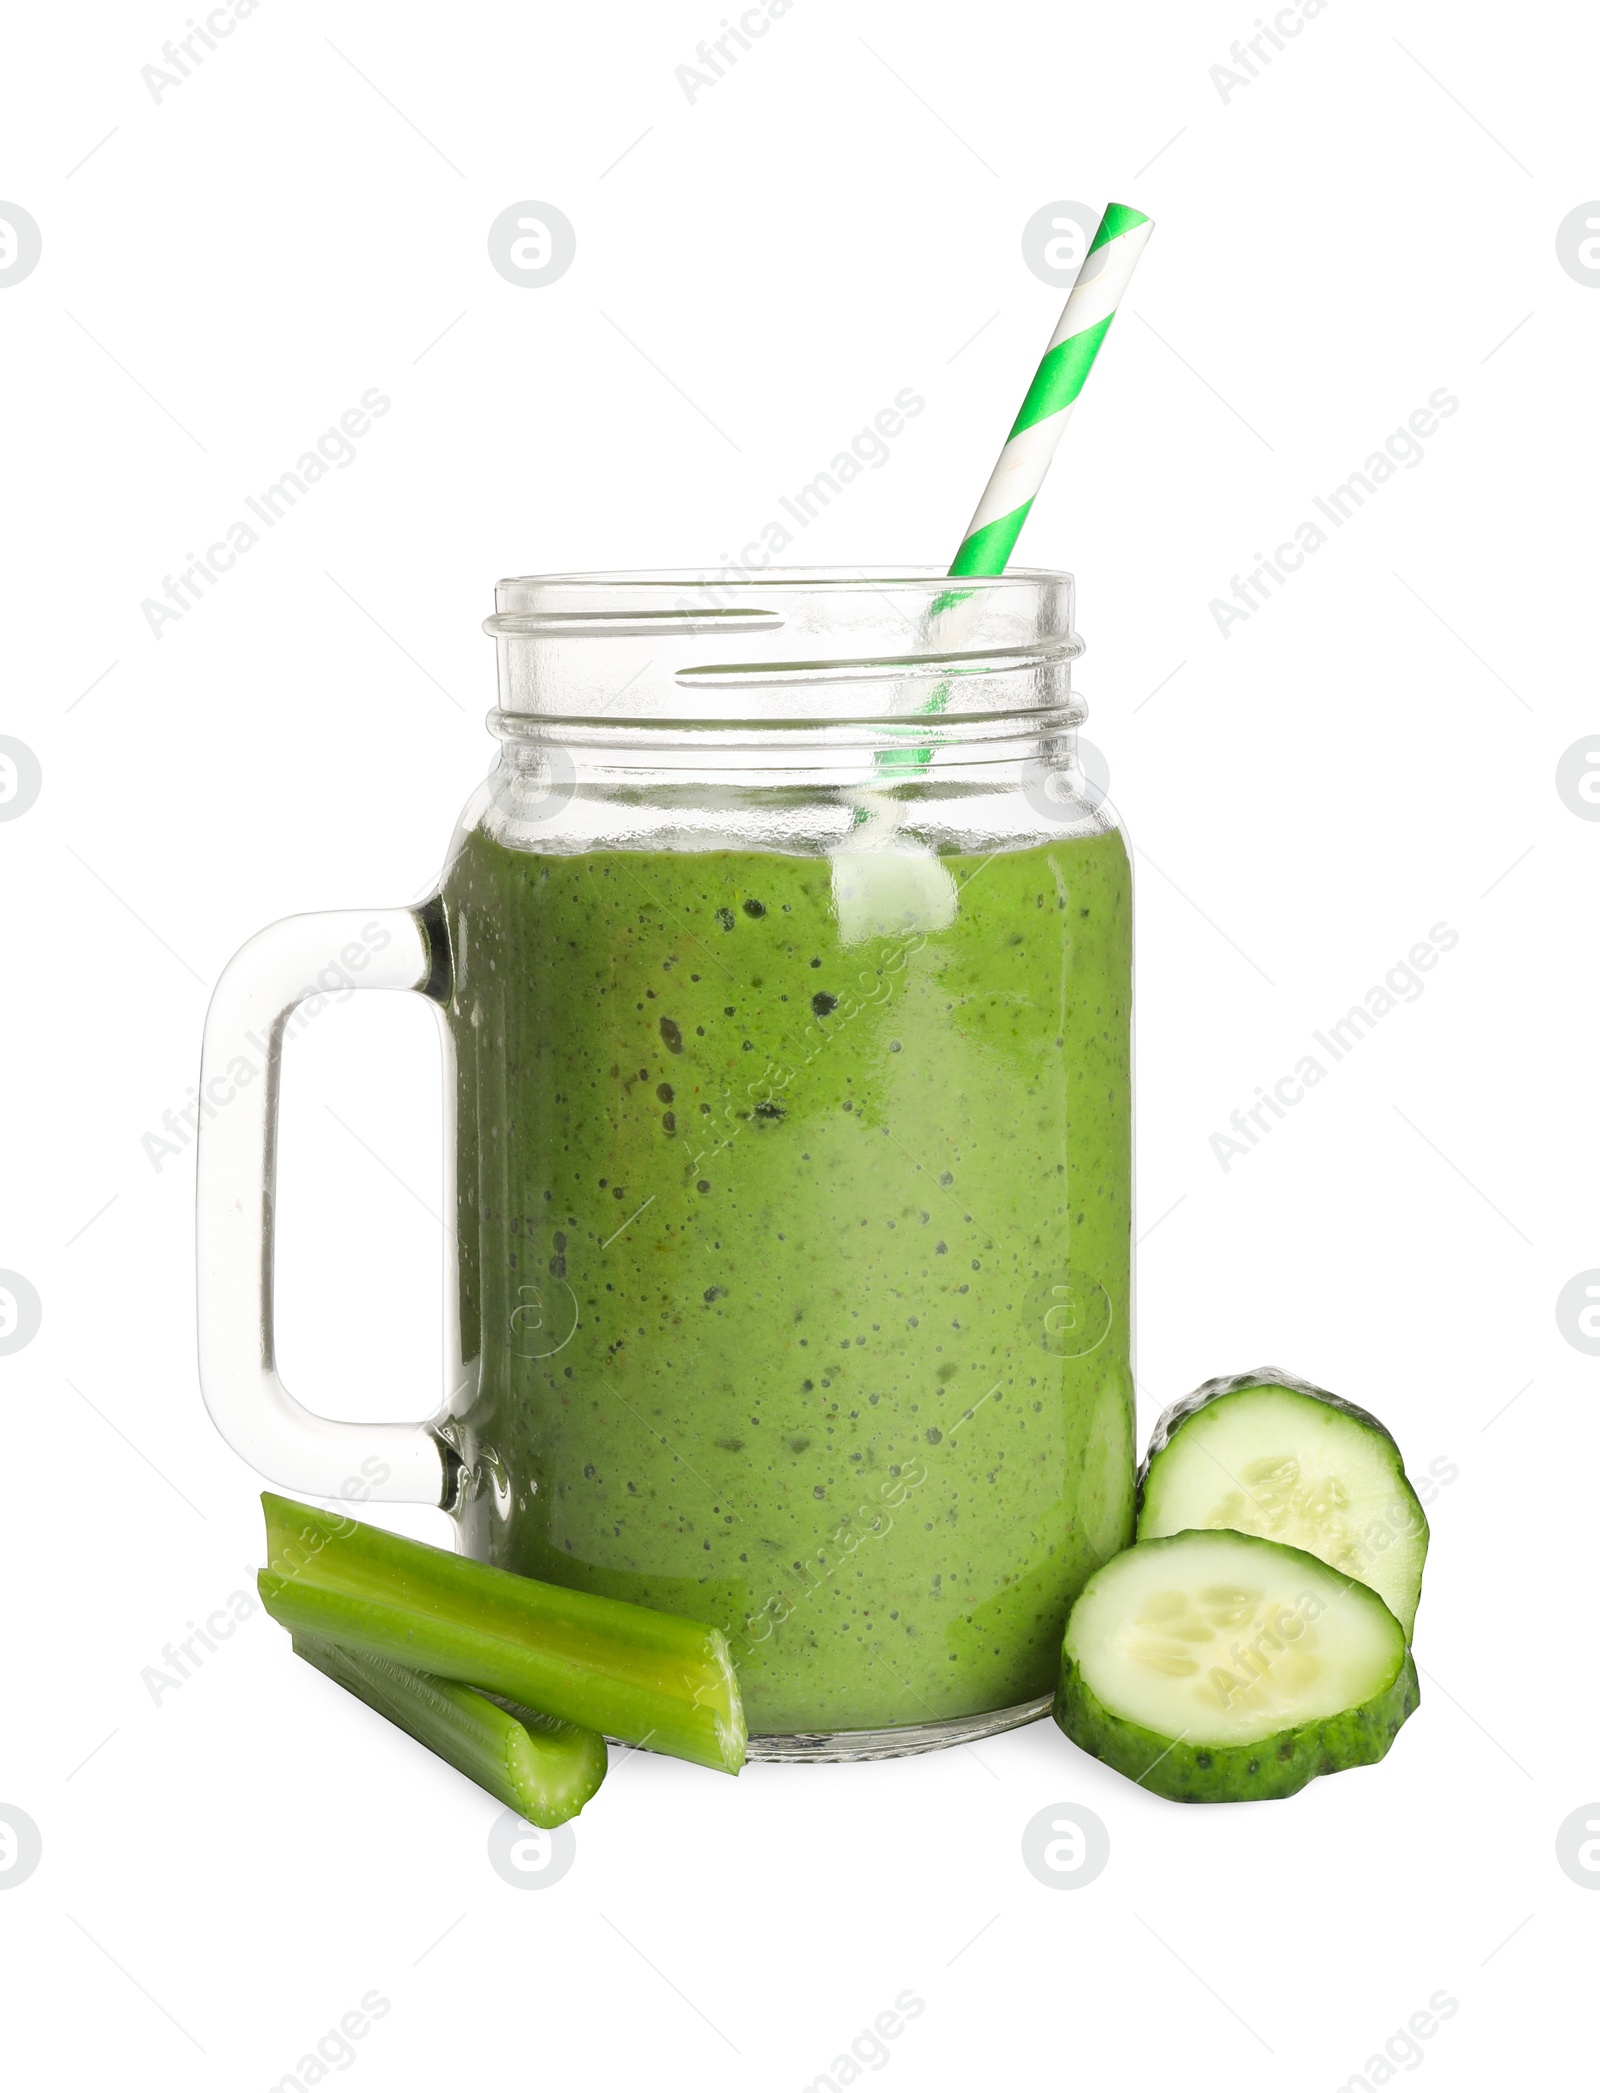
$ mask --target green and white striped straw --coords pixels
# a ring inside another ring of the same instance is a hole
[[[1153,228],[1152,220],[1132,207],[1111,202],[1105,209],[1054,332],[949,572],[950,578],[1001,576],[1129,280]],[[926,745],[877,751],[873,770],[881,784],[900,783],[932,761],[934,751]],[[954,643],[953,615],[975,592],[946,588],[930,604],[930,616],[939,619],[946,639]],[[918,709],[927,715],[945,712],[955,686],[949,681],[939,683]],[[887,809],[875,803],[856,806],[857,826]]]
[[[949,572],[953,576],[997,576],[1003,572],[1124,291],[1153,228],[1152,221],[1131,207],[1111,202],[1105,210],[1052,337]]]

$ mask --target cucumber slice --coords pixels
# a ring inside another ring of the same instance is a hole
[[[1224,1528],[1274,1539],[1306,1551],[1376,1590],[1412,1637],[1430,1531],[1422,1507],[1406,1477],[1398,1444],[1375,1416],[1324,1390],[1271,1367],[1208,1382],[1165,1412],[1156,1425],[1140,1478],[1139,1541],[1190,1530]]]
[[[1380,1760],[1419,1699],[1417,1677],[1401,1625],[1375,1592],[1303,1550],[1221,1529],[1139,1542],[1104,1565],[1087,1583],[1069,1616],[1054,1718],[1073,1742],[1151,1791],[1179,1802],[1219,1802],[1277,1798],[1293,1793],[1317,1775]]]

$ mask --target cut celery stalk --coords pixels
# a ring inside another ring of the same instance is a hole
[[[479,1689],[572,1724],[736,1775],[744,1761],[747,1725],[724,1635],[703,1623],[526,1578],[270,1493],[264,1493],[269,1561],[257,1580],[265,1609],[292,1632],[386,1659],[404,1668]]]
[[[471,1688],[403,1668],[379,1657],[298,1633],[292,1640],[295,1653],[435,1753],[533,1825],[550,1830],[577,1815],[599,1788],[608,1766],[605,1739],[592,1731],[492,1699]]]

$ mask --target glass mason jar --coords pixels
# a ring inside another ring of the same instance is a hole
[[[266,1044],[266,1079],[203,1119],[200,1164],[201,1376],[222,1433],[282,1485],[328,1496],[426,1499],[452,1512],[466,1553],[508,1569],[712,1622],[730,1638],[757,1757],[874,1757],[977,1737],[1041,1714],[1055,1684],[1066,1609],[1090,1572],[1131,1539],[1131,879],[1121,830],[1078,762],[1072,577],[1029,570],[959,584],[919,570],[774,570],[730,579],[668,573],[522,577],[497,588],[499,762],[463,810],[437,895],[415,909],[294,918],[259,935],[228,968],[209,1016],[202,1096],[245,1037]],[[273,1367],[269,1280],[277,1059],[287,1021],[327,965],[349,983],[420,990],[443,1014],[455,1203],[445,1411],[425,1425],[364,1426],[313,1417],[286,1392]]]

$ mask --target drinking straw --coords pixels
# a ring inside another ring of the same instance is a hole
[[[1153,221],[1131,206],[1108,203],[1052,335],[948,574],[952,577],[990,577],[1002,574],[1139,257],[1153,229]],[[931,762],[934,751],[926,746],[878,751],[873,766],[879,781],[896,781]],[[944,590],[931,602],[930,617],[939,617],[971,598],[971,591]],[[924,713],[942,713],[951,699],[952,684],[942,681],[918,709]],[[854,818],[857,827],[869,818],[869,810],[858,806]],[[945,625],[946,641],[954,641],[950,625]]]
[[[997,576],[1003,572],[1072,411],[1154,224],[1134,208],[1111,202],[1106,208],[1055,329],[949,571],[952,576]]]
[[[1151,219],[1131,206],[1108,203],[1051,337],[949,572],[951,578],[1002,575],[1075,404],[1153,227]],[[924,745],[882,749],[874,752],[873,773],[879,788],[904,782],[933,761],[933,748]],[[852,847],[859,845],[859,831],[871,822],[880,843],[887,843],[899,829],[900,811],[880,790],[863,792],[852,812]],[[917,709],[926,715],[945,712],[952,694],[952,683],[942,680]],[[930,618],[940,618],[975,593],[947,588],[930,605]],[[947,644],[954,644],[958,622],[943,626]],[[890,739],[908,730],[888,729]]]

